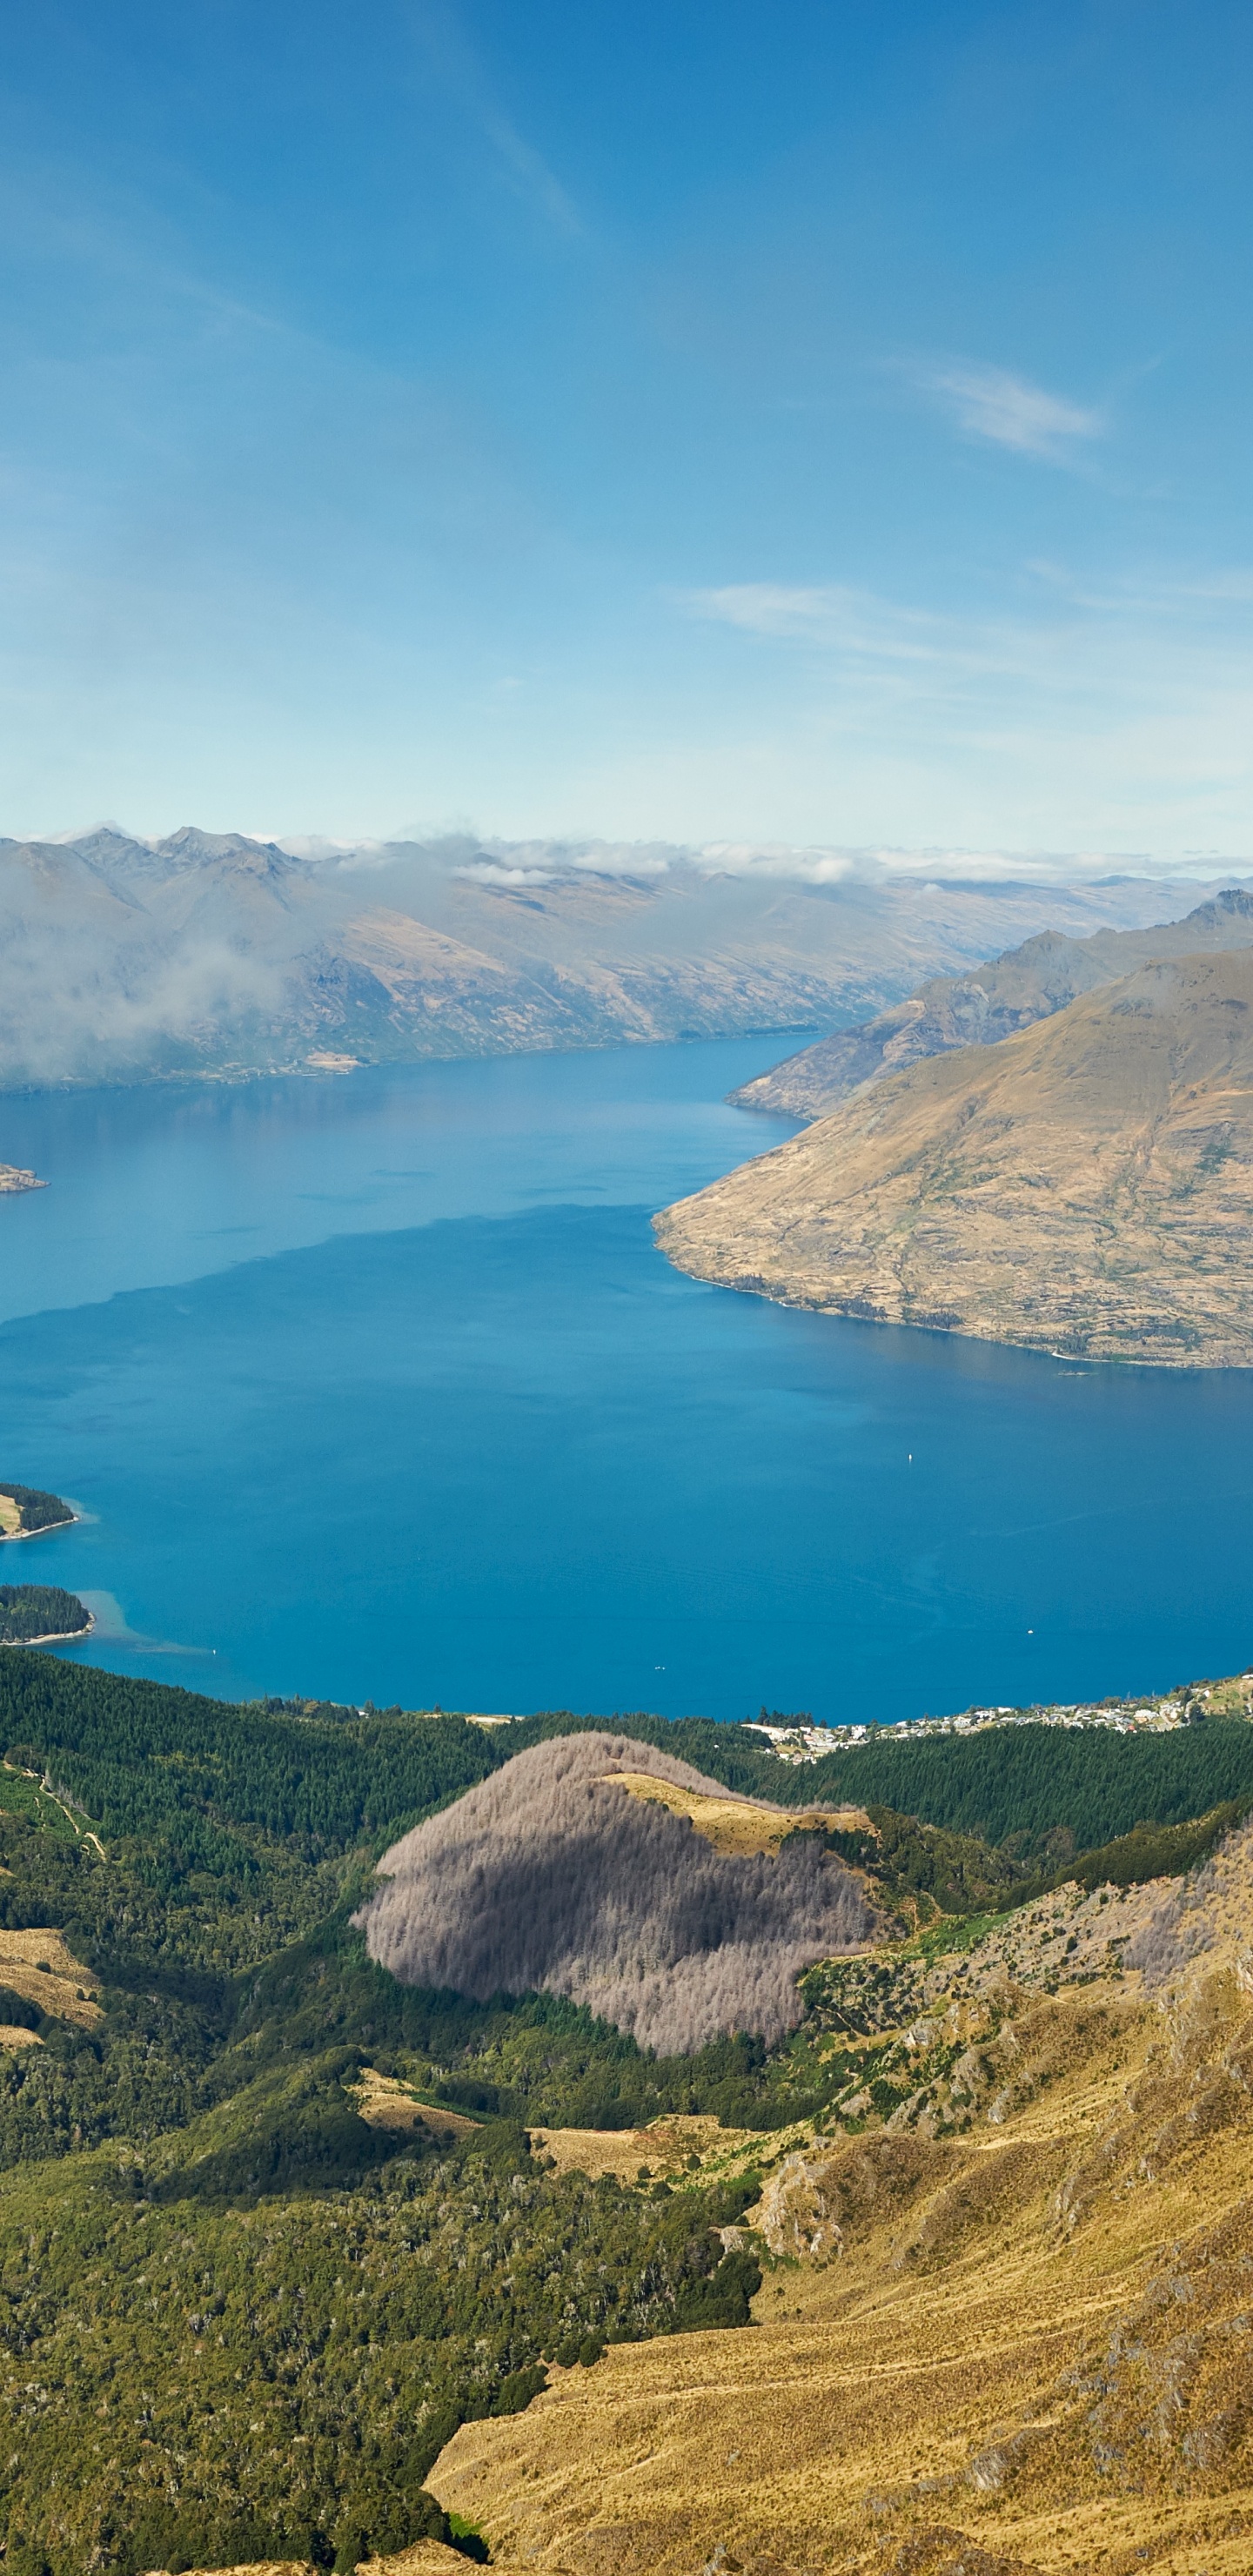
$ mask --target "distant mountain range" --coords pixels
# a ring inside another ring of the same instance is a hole
[[[937,1327],[1094,1358],[1144,1359],[1171,1364],[1253,1365],[1253,946],[1154,961],[994,1045],[948,1051],[862,1086],[827,1118],[657,1219],[660,1243],[677,1266],[700,1277],[836,1313]],[[1219,912],[1214,931],[1241,915]]]
[[[1233,886],[1191,910],[1183,919],[1147,928],[1101,929],[1083,939],[1049,930],[966,974],[928,979],[909,997],[863,1023],[826,1037],[730,1095],[736,1104],[813,1119],[827,1115],[857,1089],[927,1057],[973,1045],[990,1046],[1151,961],[1253,945],[1253,892]]]
[[[813,883],[774,868],[737,873],[700,854],[641,852],[639,867],[591,849],[484,848],[467,836],[305,856],[274,842],[185,828],[152,843],[107,825],[69,841],[0,841],[0,1088],[326,1069],[349,1063],[577,1047],[822,1026],[880,1011],[928,975],[969,971],[1008,940],[1047,930],[1065,947],[1093,931],[1141,929],[1200,891],[1132,877],[1075,888],[1034,884],[926,883],[907,878]]]

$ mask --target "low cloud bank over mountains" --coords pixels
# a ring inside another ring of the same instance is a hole
[[[350,849],[183,829],[152,843],[105,825],[69,841],[0,840],[0,1088],[323,1068],[323,1060],[399,1061],[839,1025],[897,1000],[927,974],[963,969],[1045,927],[1072,934],[1161,920],[1193,903],[1203,888],[1133,875],[1074,885],[973,873],[926,880],[863,854],[487,842],[463,834]]]
[[[613,1773],[643,1774],[724,1803],[730,1793],[694,1770],[641,1743],[598,1733],[557,1739],[520,1755],[449,1809],[418,1826],[385,1854],[378,1869],[386,1883],[359,1913],[370,1953],[404,1983],[480,1999],[543,1990],[567,1997],[662,2054],[690,2053],[725,2032],[748,2031],[772,2041],[800,2020],[796,1977],[809,1963],[872,1939],[879,1925],[855,1878],[808,1833],[791,1834],[776,1853],[729,1856],[706,1842],[685,1817],[627,1793]]]

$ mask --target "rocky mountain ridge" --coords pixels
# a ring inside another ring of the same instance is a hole
[[[998,1924],[975,1921],[874,1964],[874,2010],[850,2014],[852,1962],[813,2004],[851,2078],[838,2123],[752,2142],[764,2189],[732,2236],[762,2253],[752,2335],[615,2348],[596,2371],[563,2371],[519,2418],[462,2426],[430,2474],[439,2501],[484,2528],[501,2568],[682,2576],[697,2566],[744,2575],[1046,2576],[1157,2565],[1183,2576],[1239,2576],[1253,2540],[1249,2392],[1249,2085],[1253,2048],[1247,1920],[1253,1837],[1245,1827],[1191,1880],[1067,1891]]]
[[[1048,930],[963,975],[930,978],[915,993],[857,1027],[834,1032],[730,1095],[736,1105],[815,1119],[828,1114],[856,1090],[924,1058],[968,1046],[994,1044],[1149,962],[1253,945],[1253,891],[1231,885],[1181,919],[1143,928],[1101,929],[1082,939]]]

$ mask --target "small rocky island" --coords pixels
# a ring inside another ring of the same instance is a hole
[[[52,1493],[15,1483],[0,1483],[0,1541],[30,1537],[73,1524],[76,1516],[71,1504]]]
[[[62,1587],[31,1585],[0,1585],[0,1644],[37,1644],[84,1636],[92,1631],[93,1618],[83,1601]]]
[[[0,1194],[13,1194],[23,1191],[45,1188],[49,1185],[31,1170],[0,1163]]]

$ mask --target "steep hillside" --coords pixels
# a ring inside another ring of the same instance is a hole
[[[759,2247],[767,2278],[754,2300],[755,2334],[612,2350],[596,2373],[569,2372],[510,2423],[465,2425],[430,2473],[439,2500],[486,2530],[498,2565],[554,2576],[686,2576],[698,2566],[768,2575],[1045,2576],[1157,2566],[1177,2576],[1243,2576],[1253,2551],[1253,2417],[1248,2283],[1253,2271],[1253,2004],[1247,1943],[1253,1852],[1246,1832],[1180,1894],[1059,1896],[1032,1931],[970,1933],[934,1955],[912,1987],[879,1969],[876,2018],[848,2038],[831,1995],[828,2018],[854,2078],[842,2117],[805,2141],[780,2140],[740,2236]]]
[[[698,1827],[680,1803],[638,1794],[644,1779],[727,1811],[727,1794],[681,1763],[624,1738],[594,1733],[565,1737],[520,1754],[492,1779],[399,1841],[378,1864],[386,1885],[354,1918],[364,1929],[370,1954],[405,1984],[476,1998],[538,1990],[566,1996],[650,2048],[685,2053],[738,2030],[774,2040],[801,2019],[797,1974],[813,1960],[866,1943],[881,1927],[856,1880],[815,1834],[793,1831],[764,1852],[757,1833],[738,1851]]]
[[[831,1312],[941,1328],[1081,1355],[1183,1365],[1251,1365],[1253,1346],[1253,949],[1149,967],[1001,1044],[936,1058],[872,1086],[805,1133],[657,1218],[657,1237],[671,1260],[695,1276]]]
[[[1253,892],[1231,887],[1177,921],[1149,928],[1101,929],[1083,940],[1047,931],[964,975],[932,978],[909,997],[861,1025],[826,1037],[729,1095],[736,1105],[791,1114],[810,1121],[827,1115],[856,1089],[923,1059],[960,1048],[991,1045],[1059,1011],[1081,996],[1122,978],[1142,964],[1253,945]]]

